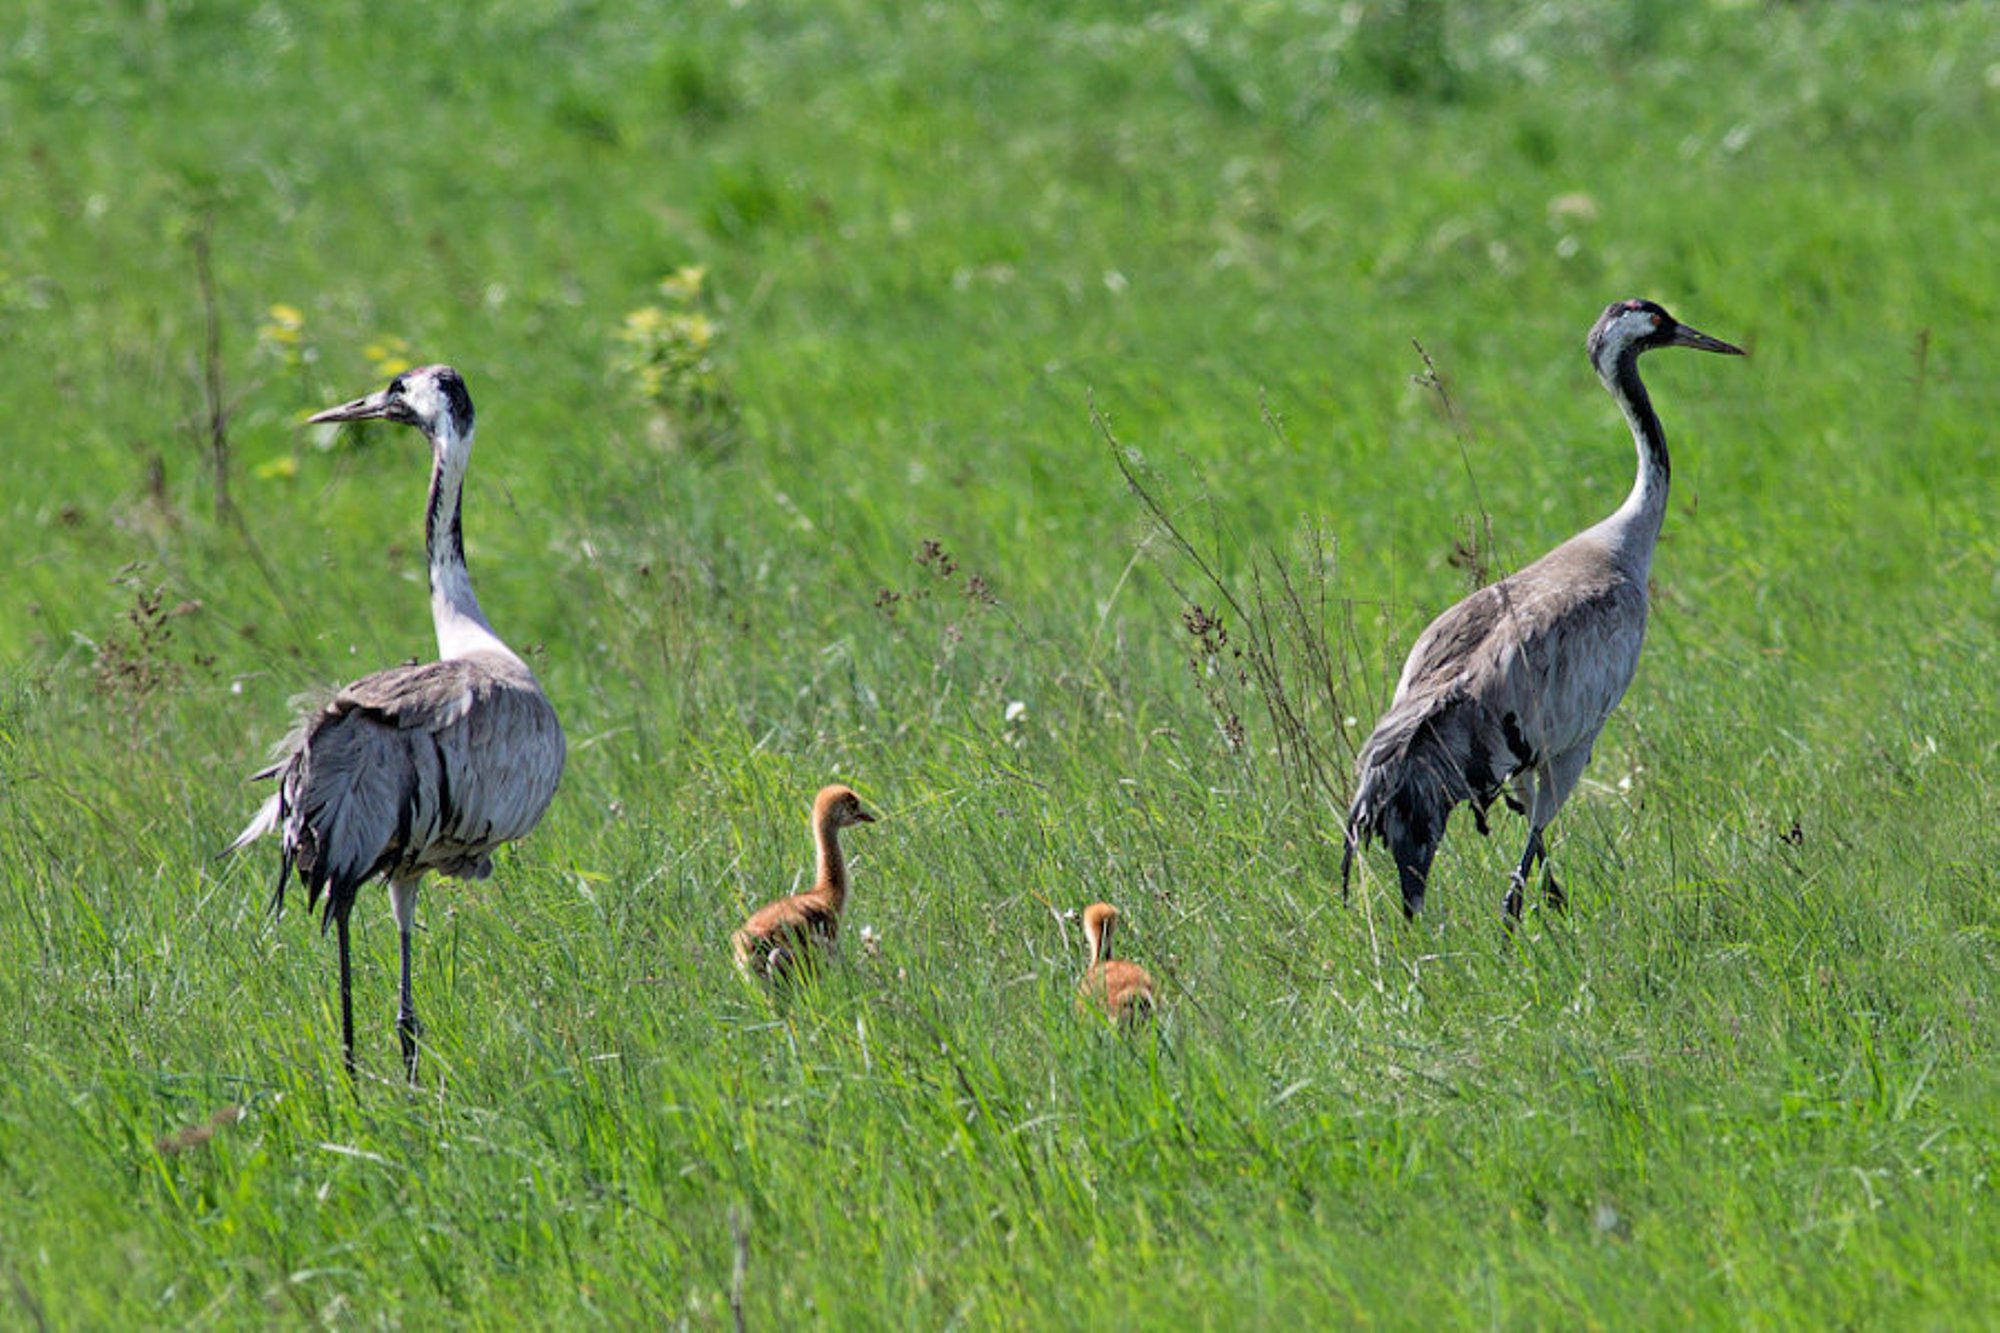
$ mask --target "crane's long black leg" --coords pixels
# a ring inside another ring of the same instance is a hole
[[[339,980],[344,1066],[351,1081],[356,1075],[351,978],[349,922],[346,912],[336,912],[337,943],[339,960]]]
[[[391,905],[399,929],[400,949],[400,973],[397,1030],[401,1044],[407,1078],[414,1084],[417,1075],[419,1026],[414,1001],[412,954],[415,909],[418,889],[418,882],[397,880],[390,883]]]
[[[1344,847],[1341,868],[1341,900],[1344,906],[1349,900],[1349,880],[1355,853],[1355,837],[1351,829],[1344,835]]]
[[[1503,912],[1509,923],[1519,920],[1523,910],[1525,886],[1532,875],[1537,860],[1545,860],[1541,828],[1532,827],[1520,862],[1510,878],[1510,885],[1503,901]]]
[[[414,1004],[412,969],[412,939],[410,930],[402,930],[400,934],[401,956],[401,972],[397,1028],[402,1047],[407,1076],[412,1083],[416,1082],[418,1059],[418,1038],[419,1027]]]
[[[1554,875],[1552,867],[1544,854],[1543,862],[1544,872],[1543,890],[1545,906],[1550,910],[1566,914],[1568,906],[1567,896]]]

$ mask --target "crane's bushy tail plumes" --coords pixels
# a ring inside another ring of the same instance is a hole
[[[279,786],[263,803],[249,823],[224,850],[223,856],[235,854],[265,836],[282,831],[293,806],[288,792],[292,784],[289,775],[306,745],[310,726],[338,694],[332,687],[295,694],[288,703],[295,721],[285,736],[270,748],[268,765],[250,776],[248,782],[259,783],[277,778]],[[273,912],[280,911],[296,857],[290,837],[285,839],[280,871],[270,904]]]
[[[1461,803],[1472,802],[1483,833],[1485,809],[1500,792],[1506,773],[1495,770],[1494,758],[1471,701],[1423,698],[1404,701],[1384,716],[1358,757],[1359,782],[1347,818],[1342,873],[1344,895],[1356,849],[1377,838],[1388,846],[1397,866],[1405,914],[1413,918],[1423,905],[1428,873],[1452,811]]]
[[[394,766],[376,761],[382,757],[350,754],[369,734],[333,726],[257,777],[276,778],[279,787],[232,846],[232,851],[271,831],[280,832],[282,847],[280,871],[272,900],[273,912],[281,909],[291,873],[296,866],[308,893],[308,911],[318,908],[324,897],[323,929],[350,911],[359,887],[401,848],[396,811],[410,811],[407,776]],[[339,710],[329,708],[325,717],[338,718]]]

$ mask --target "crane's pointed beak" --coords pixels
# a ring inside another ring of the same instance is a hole
[[[390,412],[390,398],[388,390],[384,390],[320,412],[308,418],[308,424],[322,424],[386,418]]]
[[[877,816],[865,809],[855,811],[854,818],[857,822],[864,823],[872,823],[877,821]]]
[[[1685,325],[1676,325],[1671,345],[1724,354],[1742,356],[1747,354],[1740,347],[1702,333]]]

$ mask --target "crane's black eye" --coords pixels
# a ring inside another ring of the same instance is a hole
[[[392,380],[388,388],[388,393],[392,396],[402,396],[405,392],[405,382],[403,377],[399,375]]]

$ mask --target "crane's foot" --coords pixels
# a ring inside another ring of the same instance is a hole
[[[1559,914],[1566,914],[1569,905],[1566,893],[1556,879],[1552,871],[1545,868],[1543,895],[1545,908]]]
[[[1503,919],[1510,932],[1522,916],[1524,904],[1524,885],[1522,879],[1517,876],[1511,882],[1502,902]]]

